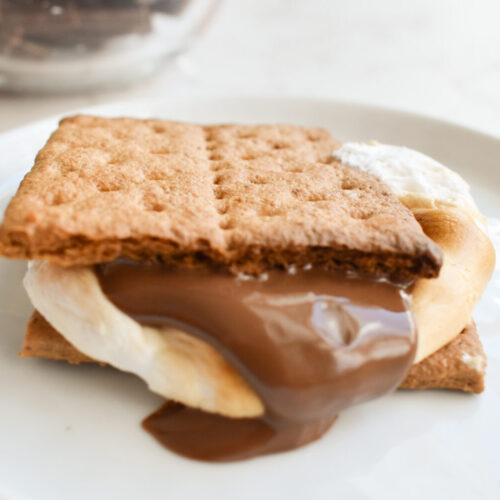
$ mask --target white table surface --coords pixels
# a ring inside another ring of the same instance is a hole
[[[463,1],[459,0],[421,0],[414,2],[390,0],[225,0],[211,24],[190,52],[156,76],[131,88],[102,94],[54,97],[31,97],[0,94],[0,132],[45,116],[99,103],[157,95],[185,96],[242,94],[327,97],[375,104],[417,112],[449,120],[500,136],[500,2],[496,0]]]

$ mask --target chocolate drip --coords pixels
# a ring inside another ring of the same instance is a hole
[[[338,412],[347,407],[379,396],[394,389],[404,377],[414,358],[416,338],[407,295],[402,288],[392,284],[353,278],[320,270],[302,270],[292,273],[276,270],[256,278],[234,276],[211,270],[175,270],[162,265],[118,261],[96,267],[102,290],[115,305],[141,323],[153,326],[173,326],[202,338],[218,349],[249,383],[264,402],[266,413],[260,418],[232,419],[169,403],[146,419],[142,425],[167,447],[185,456],[205,460],[228,461],[295,448],[320,437],[333,423]]]

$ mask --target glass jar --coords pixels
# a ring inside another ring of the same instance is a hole
[[[219,0],[0,0],[0,88],[18,92],[43,92],[48,93],[86,91],[122,86],[155,72],[167,60],[187,47],[209,19]]]

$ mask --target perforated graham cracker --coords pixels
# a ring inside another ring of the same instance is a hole
[[[479,393],[484,390],[484,379],[486,360],[475,325],[471,323],[449,344],[411,368],[406,378],[399,388],[408,389],[421,389],[434,388],[451,389]],[[77,350],[44,319],[36,310],[28,323],[23,347],[20,353],[21,357],[38,357],[56,360],[63,360],[73,364],[88,363],[96,363],[96,361]]]
[[[0,254],[10,258],[43,259],[63,265],[90,264],[126,257],[140,260],[157,259],[189,266],[226,266],[238,271],[258,272],[270,267],[308,264],[402,277],[432,277],[437,275],[441,261],[440,249],[425,236],[413,216],[390,192],[386,186],[370,175],[340,164],[331,158],[331,152],[339,145],[326,131],[310,127],[225,125],[204,126],[155,120],[117,119],[78,116],[64,120],[38,155],[33,169],[25,178],[7,210],[0,232]]]

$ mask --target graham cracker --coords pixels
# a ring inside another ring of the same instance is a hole
[[[321,267],[400,277],[436,277],[441,264],[441,253],[438,246],[426,237],[410,211],[393,196],[387,186],[368,174],[341,164],[330,155],[339,144],[326,131],[316,128],[279,125],[262,126],[224,125],[207,126],[152,120],[77,116],[63,120],[37,157],[33,169],[26,176],[8,207],[0,231],[0,255],[15,258],[47,260],[64,266],[93,264],[126,257],[138,260],[156,259],[185,266],[225,266],[233,270],[254,273],[273,267],[313,264]]]
[[[458,336],[449,343],[417,364],[413,365],[400,388],[405,389],[424,389],[431,388],[454,389],[477,393],[481,393],[484,389],[484,378],[486,366],[486,357],[474,322],[471,322]]]
[[[484,379],[486,360],[475,324],[471,323],[450,343],[411,368],[407,376],[399,387],[403,389],[451,389],[479,393],[484,390]],[[57,360],[63,360],[73,364],[97,362],[75,348],[45,320],[39,312],[35,310],[28,324],[23,347],[20,353],[20,357],[39,357]]]
[[[27,325],[23,347],[19,355],[22,357],[40,357],[55,360],[67,361],[71,364],[90,363],[97,363],[97,361],[87,356],[79,351],[70,343],[56,330],[45,319],[39,312],[35,310],[32,315]],[[103,367],[106,363],[100,363]]]

